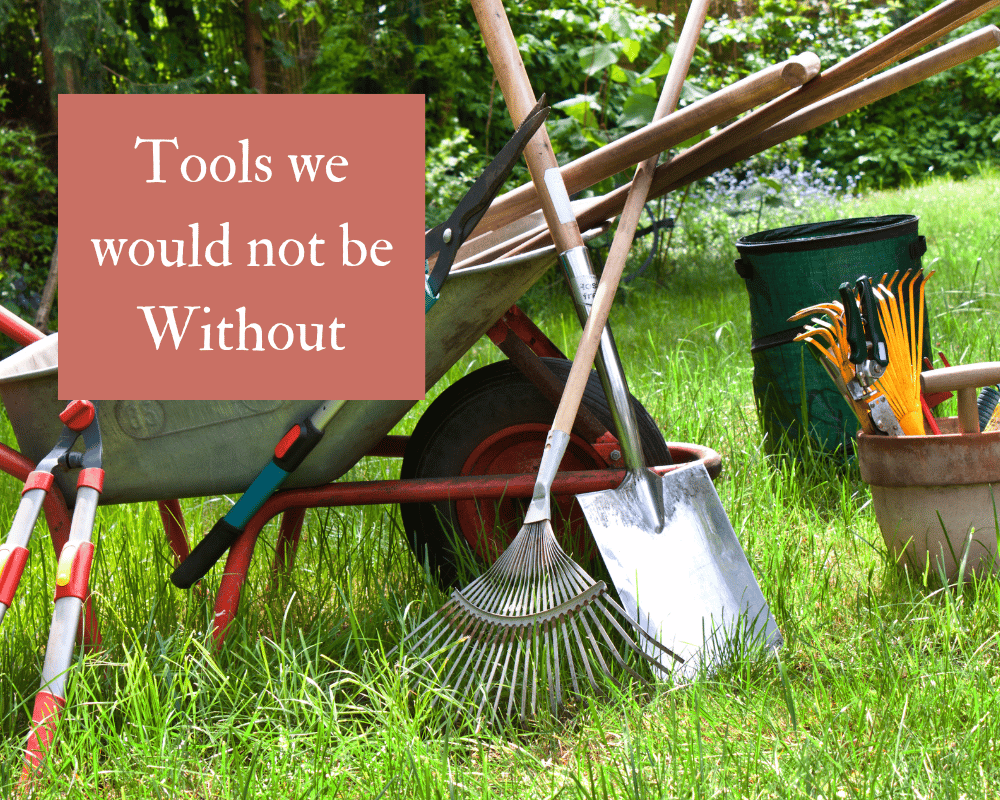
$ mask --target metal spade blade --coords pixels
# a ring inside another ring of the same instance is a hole
[[[577,496],[618,593],[622,606],[652,637],[684,659],[683,663],[660,661],[664,670],[680,678],[694,678],[702,668],[710,670],[743,651],[780,645],[782,637],[704,465],[697,461],[661,476],[649,471],[631,471],[619,488]]]

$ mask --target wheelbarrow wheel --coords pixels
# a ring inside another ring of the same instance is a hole
[[[498,474],[535,474],[554,412],[553,406],[511,362],[500,362],[479,369],[455,382],[430,405],[418,422],[409,441],[402,464],[401,478],[424,478]],[[509,498],[500,500],[470,500],[401,504],[401,515],[409,544],[419,561],[426,565],[446,589],[475,577],[503,551],[522,526],[528,500]],[[581,509],[572,496],[554,497],[553,526],[563,548],[585,565],[592,564],[597,555]],[[671,464],[670,452],[656,423],[634,396],[632,402],[647,465]],[[573,434],[562,469],[583,470],[606,468],[606,462],[589,443]],[[583,401],[599,420],[613,430],[611,412],[596,372],[591,373]],[[561,381],[568,376],[571,362],[560,359],[542,359]]]

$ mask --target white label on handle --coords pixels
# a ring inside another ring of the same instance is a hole
[[[566,223],[573,222],[575,218],[573,214],[569,197],[564,183],[558,168],[550,168],[544,172],[544,180],[560,223]]]

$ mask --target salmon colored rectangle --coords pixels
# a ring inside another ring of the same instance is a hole
[[[171,399],[420,399],[424,393],[423,233],[424,207],[424,100],[420,95],[60,95],[59,197],[60,271],[59,397],[126,400]]]

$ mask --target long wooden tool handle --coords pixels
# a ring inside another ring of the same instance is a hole
[[[713,153],[713,157],[703,166],[689,172],[680,179],[675,179],[669,164],[658,168],[652,191],[653,196],[658,196],[687,183],[728,167],[748,157],[840,117],[845,114],[916,84],[929,77],[996,48],[1000,42],[997,26],[987,26],[979,30],[842,91],[800,110],[761,132],[743,139],[726,150]]]
[[[618,225],[571,369],[551,428],[568,434],[572,428],[595,356],[609,315],[659,156],[654,155],[638,165],[624,211]],[[694,0],[690,8],[654,114],[654,120],[661,119],[674,111],[707,13],[710,0]]]
[[[652,191],[654,197],[663,193],[660,187],[676,183],[747,139],[759,134],[772,125],[801,109],[846,88],[892,64],[964,23],[999,5],[1000,0],[947,0],[828,69],[815,80],[809,80],[802,88],[777,99],[687,150],[669,164],[658,168],[661,173],[669,166],[669,173],[657,176]],[[479,230],[499,227],[491,209],[481,222]],[[566,184],[574,185],[573,177],[567,175]],[[497,202],[511,202],[499,197]],[[569,190],[578,191],[582,186]]]
[[[472,5],[509,112],[516,128],[537,103],[501,0],[473,0]],[[526,146],[524,153],[534,185],[538,193],[545,218],[557,247],[561,253],[584,244],[570,204],[544,124]]]
[[[814,53],[805,53],[768,67],[716,92],[711,95],[579,158],[559,169],[570,194],[574,194],[737,116],[805,83],[818,75],[820,68],[819,58]],[[541,207],[533,183],[527,183],[497,198],[476,227],[477,233],[498,229]]]
[[[650,196],[658,197],[736,163],[773,145],[802,134],[837,117],[913,85],[931,76],[996,47],[998,42],[997,27],[988,26],[980,30],[816,103],[790,116],[763,132],[735,142],[714,135],[669,162],[657,167]],[[579,222],[585,228],[620,214],[629,186],[624,186],[610,192],[580,215]],[[714,144],[703,167],[688,162],[687,153],[713,140]],[[538,237],[525,244],[531,248],[545,246],[545,237]]]

